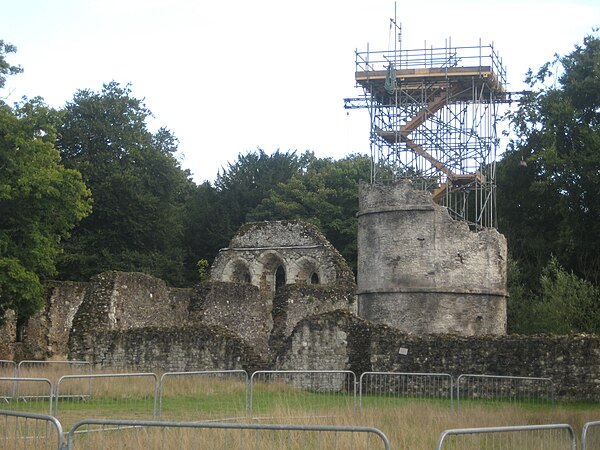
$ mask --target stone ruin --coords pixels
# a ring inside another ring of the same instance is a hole
[[[49,283],[45,309],[35,314],[20,331],[13,320],[8,320],[4,326],[5,338],[0,344],[4,359],[42,359],[57,358],[86,359],[100,366],[149,366],[159,361],[176,370],[189,369],[189,365],[166,361],[167,355],[184,360],[196,351],[185,347],[207,347],[207,340],[216,347],[206,350],[203,358],[197,357],[197,366],[205,369],[208,359],[211,367],[221,367],[230,356],[233,365],[241,349],[254,364],[266,366],[276,358],[276,353],[299,321],[309,316],[336,310],[356,312],[354,275],[340,254],[313,225],[297,221],[246,223],[233,238],[229,247],[221,250],[212,265],[210,281],[190,289],[169,288],[164,281],[141,273],[105,272],[94,277],[87,283],[59,282]],[[229,346],[229,355],[219,353]],[[201,340],[192,345],[194,337]]]
[[[8,320],[0,346],[4,359],[85,359],[100,367],[132,367],[138,370],[202,370],[236,368],[285,368],[344,369],[357,364],[366,368],[371,324],[418,336],[438,333],[468,336],[503,335],[506,327],[506,241],[495,229],[472,233],[466,224],[451,219],[446,209],[434,204],[429,194],[402,182],[390,186],[361,184],[359,192],[358,235],[358,291],[353,274],[343,258],[315,226],[299,221],[246,223],[214,260],[209,281],[188,289],[169,288],[163,281],[141,273],[104,272],[85,283],[49,282],[45,309],[32,317],[24,328]],[[332,313],[344,313],[360,321],[349,330],[338,327],[337,320],[322,322],[317,318]],[[319,323],[328,323],[327,329],[321,329]],[[321,337],[315,343],[315,332]]]
[[[242,227],[227,249],[223,249],[213,263],[210,282],[187,289],[170,288],[163,281],[141,273],[103,272],[85,283],[53,282],[47,285],[46,306],[22,326],[10,310],[0,331],[0,359],[84,359],[103,369],[132,369],[136,371],[247,370],[350,370],[358,374],[368,371],[390,372],[473,373],[552,378],[562,399],[600,399],[596,385],[600,375],[600,336],[505,336],[506,242],[495,230],[469,231],[465,224],[453,221],[445,210],[434,204],[428,194],[414,190],[406,183],[388,186],[360,186],[358,290],[343,258],[314,226],[295,221],[251,223]]]
[[[358,294],[359,316],[374,322],[386,324],[404,332],[418,334],[501,335],[506,333],[507,265],[507,246],[505,237],[493,228],[472,232],[466,223],[452,219],[446,208],[434,203],[427,191],[414,189],[410,181],[401,181],[391,185],[361,183],[359,190],[358,233]]]

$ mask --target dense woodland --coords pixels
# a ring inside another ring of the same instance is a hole
[[[152,134],[146,125],[151,113],[140,99],[132,98],[130,86],[111,81],[99,92],[80,89],[60,111],[48,107],[41,98],[23,99],[12,105],[0,99],[0,312],[12,307],[23,321],[41,305],[44,280],[52,279],[88,281],[91,276],[106,270],[142,271],[163,279],[173,286],[191,286],[199,281],[199,274],[245,221],[302,219],[317,225],[356,270],[357,197],[359,180],[370,179],[370,158],[366,155],[349,155],[342,159],[318,158],[311,152],[279,151],[269,154],[260,149],[239,154],[237,160],[224,166],[212,182],[196,184],[177,158],[178,140],[166,127]],[[531,89],[505,118],[510,124],[509,144],[497,166],[497,205],[500,231],[506,235],[509,247],[509,333],[600,333],[600,38],[591,34],[570,52],[525,75]],[[0,40],[0,94],[8,76],[18,76],[22,68],[7,61],[17,48]]]

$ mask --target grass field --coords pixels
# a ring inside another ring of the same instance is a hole
[[[583,402],[547,404],[516,404],[506,401],[461,401],[459,409],[451,407],[450,401],[441,399],[426,400],[372,396],[363,399],[362,409],[355,405],[353,397],[347,393],[313,392],[280,384],[254,386],[251,415],[248,406],[249,394],[245,381],[238,379],[221,379],[213,377],[179,377],[164,384],[161,397],[155,397],[154,377],[122,378],[105,377],[96,379],[72,379],[62,392],[68,395],[58,401],[56,416],[66,431],[77,421],[85,419],[122,419],[184,421],[226,421],[230,423],[277,423],[281,424],[373,427],[383,431],[389,439],[393,449],[433,449],[441,432],[448,429],[462,428],[561,423],[571,424],[578,436],[585,422],[600,420],[600,404]],[[238,448],[240,442],[252,443],[248,448],[383,448],[374,436],[355,436],[333,433],[265,432],[221,430],[172,430],[139,428],[82,434],[77,437],[78,448],[158,448],[171,449],[198,448],[194,443],[209,442],[209,448]],[[0,408],[48,414],[49,404],[37,386],[27,401],[6,398]],[[0,436],[11,436],[11,421],[0,422]],[[18,388],[21,395],[26,393],[24,385]],[[2,386],[3,392],[9,392],[9,386]],[[100,428],[91,425],[88,430]]]

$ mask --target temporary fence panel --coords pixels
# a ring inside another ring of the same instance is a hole
[[[585,423],[582,430],[581,441],[581,450],[593,450],[600,449],[600,421],[594,421]]]
[[[456,382],[457,390],[457,406],[461,401],[468,400],[477,400],[497,402],[503,402],[519,404],[546,404],[552,406],[554,405],[554,390],[552,378],[526,377],[486,375],[463,374],[458,377]]]
[[[227,370],[223,371],[169,372],[162,374],[159,385],[159,397],[158,416],[163,420],[192,420],[196,421],[219,420],[234,420],[246,417],[248,392],[249,388],[248,375],[245,370]]]
[[[16,377],[17,375],[17,363],[11,360],[0,360],[0,377]]]
[[[453,401],[453,379],[450,374],[438,373],[380,372],[365,372],[360,376],[359,387],[359,407],[368,406],[376,407],[400,405],[408,399],[414,399],[443,402],[452,409]]]
[[[298,417],[304,414],[315,415],[331,415],[346,414],[356,409],[356,396],[355,375],[352,371],[334,370],[318,371],[314,370],[298,371],[258,371],[253,373],[250,380],[250,414],[253,418],[257,416]]]
[[[159,450],[178,450],[186,448],[199,448],[199,443],[203,443],[212,450],[227,449],[286,449],[290,450],[311,449],[363,449],[376,450],[381,449],[390,450],[390,444],[385,434],[376,428],[364,427],[315,426],[293,425],[180,422],[146,421],[114,421],[86,420],[73,425],[67,436],[68,449],[73,450],[93,448],[127,449],[134,448],[141,448]]]
[[[55,416],[67,424],[80,420],[93,414],[95,418],[105,419],[117,416],[124,418],[154,419],[156,414],[158,385],[158,376],[153,373],[121,373],[116,374],[66,375],[60,378],[56,387]],[[90,394],[83,396],[78,395],[85,390]]]
[[[56,360],[50,361],[28,360],[23,360],[18,363],[16,376],[21,377],[41,377],[50,379],[55,386],[61,376],[68,375],[88,375],[92,373],[92,367],[91,363],[87,361],[71,360]]]
[[[51,381],[45,378],[28,378],[6,377],[0,377],[0,409],[14,411],[24,411],[36,413],[44,413],[52,414],[53,388]]]
[[[61,424],[52,416],[39,414],[0,410],[0,448],[4,449],[35,450],[63,450],[63,430]]]
[[[548,425],[514,426],[501,427],[456,429],[443,431],[440,435],[435,450],[494,450],[498,449],[507,450],[576,450],[576,438],[572,427],[567,424],[550,424]]]

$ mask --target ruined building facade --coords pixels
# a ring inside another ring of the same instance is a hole
[[[505,292],[506,250],[504,238],[492,229],[472,233],[463,223],[452,221],[445,210],[433,204],[428,194],[404,184],[360,186],[358,292],[352,273],[342,258],[314,226],[295,221],[254,223],[243,226],[227,248],[221,251],[213,264],[210,281],[188,289],[169,288],[163,281],[141,273],[104,272],[85,283],[48,283],[45,309],[37,313],[25,327],[18,327],[11,311],[0,329],[0,359],[83,359],[91,362],[95,369],[147,371],[244,370],[350,370],[358,374],[369,371],[449,373],[454,376],[469,373],[553,378],[557,387],[556,398],[599,400],[597,381],[600,377],[600,337],[590,336],[505,336]]]
[[[0,341],[1,359],[38,359],[57,358],[86,359],[100,366],[140,366],[160,359],[162,348],[175,357],[178,353],[168,339],[181,340],[179,355],[186,354],[191,358],[200,350],[186,347],[203,347],[210,341],[216,347],[197,360],[195,368],[205,368],[208,360],[215,367],[220,367],[219,359],[237,361],[236,352],[243,348],[255,365],[269,365],[298,322],[309,316],[336,310],[354,312],[356,308],[354,275],[342,257],[315,226],[298,221],[278,221],[245,224],[226,249],[222,249],[212,265],[210,281],[189,289],[170,288],[162,280],[140,273],[107,272],[99,274],[86,283],[54,282],[48,285],[45,308],[30,319],[29,323],[20,330],[13,317],[8,317]],[[231,355],[209,356],[214,349],[233,348]],[[169,367],[179,370],[186,370],[174,361]],[[194,336],[201,341],[192,345]],[[141,345],[144,340],[153,345]]]
[[[382,323],[408,333],[420,334],[497,335],[506,334],[507,262],[507,247],[505,237],[492,228],[473,233],[465,222],[453,220],[445,207],[435,204],[427,191],[414,189],[410,181],[401,181],[391,185],[362,183],[359,190],[358,237],[358,290],[359,316],[370,321]]]

